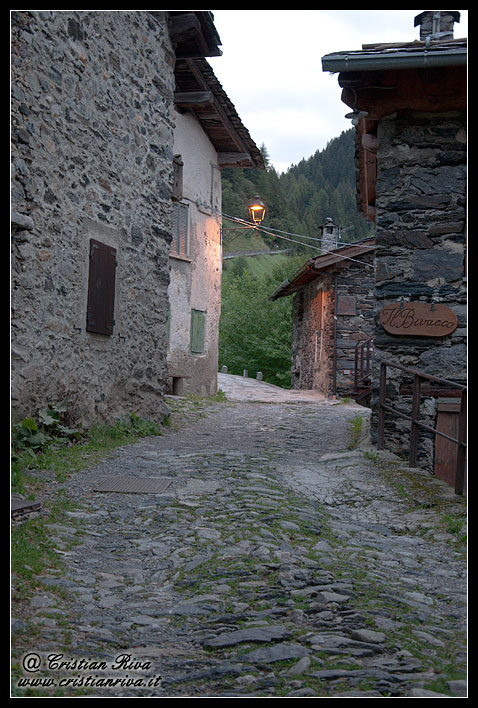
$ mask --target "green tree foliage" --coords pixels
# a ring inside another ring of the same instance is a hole
[[[220,326],[219,359],[220,365],[228,365],[228,373],[242,375],[245,368],[253,378],[258,371],[262,372],[265,381],[288,388],[290,384],[292,319],[291,314],[291,298],[284,298],[272,303],[269,298],[276,286],[290,274],[290,267],[301,262],[296,259],[288,259],[278,266],[273,267],[271,271],[261,276],[254,276],[247,267],[225,271],[224,277]]]
[[[247,203],[253,196],[260,196],[268,206],[264,225],[299,235],[320,237],[319,227],[330,217],[344,229],[344,241],[356,241],[370,236],[374,228],[357,210],[356,197],[354,151],[354,129],[350,129],[328,143],[326,148],[290,167],[288,171],[279,175],[270,162],[266,147],[262,144],[261,149],[266,166],[265,170],[227,169],[222,173],[223,193],[223,213],[248,220]],[[272,246],[300,248],[278,237],[267,237],[268,244]],[[228,250],[227,232],[224,237],[224,247]]]
[[[270,302],[269,297],[279,284],[294,273],[307,259],[318,255],[319,242],[299,238],[305,236],[320,238],[320,227],[329,217],[344,229],[342,239],[348,242],[360,240],[373,234],[373,226],[357,211],[354,154],[354,128],[329,142],[326,148],[292,166],[287,172],[279,175],[271,164],[265,145],[261,146],[266,170],[227,169],[222,172],[223,196],[223,214],[249,220],[247,205],[251,197],[260,196],[268,209],[262,226],[288,233],[272,235],[263,232],[231,229],[232,222],[225,220],[223,235],[224,252],[268,249],[289,249],[288,257],[280,255],[267,256],[269,267],[258,266],[259,260],[243,257],[232,258],[224,262],[219,347],[220,365],[227,365],[230,373],[241,374],[246,367],[252,376],[261,370],[266,381],[286,387],[290,386],[291,343],[292,323],[291,319],[292,297]],[[286,240],[292,233],[294,242]]]

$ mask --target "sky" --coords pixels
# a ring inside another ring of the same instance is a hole
[[[409,42],[419,39],[419,27],[414,27],[414,17],[424,10],[212,10],[216,29],[221,40],[222,56],[207,59],[258,148],[265,145],[271,163],[279,173],[324,149],[329,141],[352,127],[350,120],[344,117],[350,110],[341,100],[341,89],[338,84],[338,75],[322,71],[321,58],[327,54],[349,50],[360,50],[363,44],[382,42]],[[468,33],[468,10],[460,10],[461,19],[454,27],[454,38],[466,37]]]

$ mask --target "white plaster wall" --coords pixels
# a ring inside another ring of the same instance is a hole
[[[174,136],[174,154],[180,154],[183,161],[183,202],[189,206],[189,243],[188,258],[183,259],[170,257],[170,283],[168,291],[170,306],[170,340],[168,356],[168,367],[172,376],[184,376],[185,392],[213,395],[217,391],[218,345],[218,332],[220,312],[222,261],[221,228],[221,178],[216,151],[196,119],[190,113],[182,114],[174,112],[173,117],[176,126]],[[201,355],[190,353],[190,334],[191,308],[206,312],[205,352]]]

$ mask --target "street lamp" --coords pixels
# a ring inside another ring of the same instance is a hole
[[[265,215],[266,209],[265,205],[262,200],[256,197],[249,202],[248,208],[250,216],[255,225],[259,225],[263,220]]]

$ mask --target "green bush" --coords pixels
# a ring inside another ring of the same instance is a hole
[[[12,423],[11,444],[11,482],[13,491],[22,492],[25,479],[24,472],[33,468],[42,469],[54,469],[59,477],[63,477],[70,471],[83,468],[86,459],[91,460],[98,455],[127,442],[133,442],[138,438],[160,434],[160,425],[141,418],[134,412],[127,414],[111,425],[93,425],[86,431],[81,431],[66,424],[71,417],[69,400],[49,405],[39,411],[36,417],[28,417]]]
[[[229,373],[241,375],[245,368],[252,377],[260,370],[263,374],[263,380],[286,388],[290,388],[291,364],[292,310],[291,298],[283,298],[271,303],[269,298],[279,283],[293,272],[298,263],[291,258],[285,264],[260,276],[254,276],[248,268],[226,274],[223,280],[221,313],[219,333],[219,366],[227,365]]]
[[[32,417],[28,417],[19,422],[12,422],[12,457],[14,461],[24,453],[32,457],[46,448],[59,448],[77,441],[81,438],[81,432],[77,429],[70,428],[63,422],[70,405],[70,401],[65,400],[58,403],[50,404],[40,410],[36,420]]]

